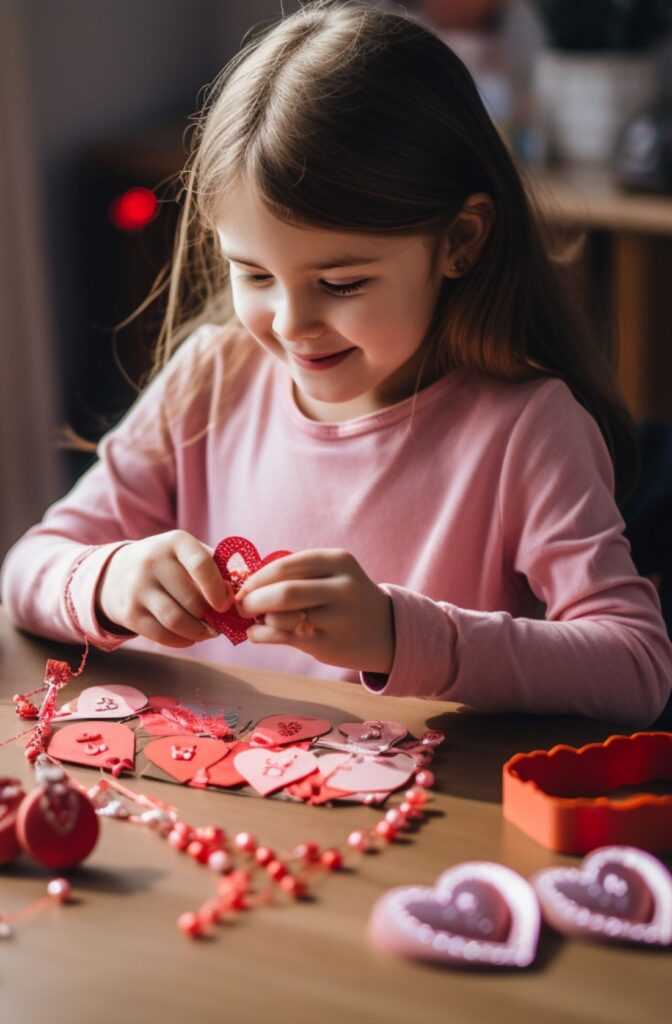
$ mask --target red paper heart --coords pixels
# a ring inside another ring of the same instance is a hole
[[[250,748],[248,744],[243,742],[237,742],[230,745],[229,750],[221,760],[204,769],[207,779],[206,785],[224,788],[231,788],[244,784],[246,780],[235,767],[234,760],[235,755]],[[196,780],[192,780],[189,785],[194,786]]]
[[[192,734],[164,737],[151,741],[144,749],[144,753],[150,762],[181,783],[189,783],[201,769],[209,768],[224,757],[230,749],[230,745],[215,739],[197,737]],[[193,756],[187,755],[193,748]]]
[[[665,945],[672,943],[672,876],[658,859],[638,848],[625,846],[609,846],[594,851],[586,857],[578,868],[551,868],[538,872],[531,881],[540,901],[545,918],[553,927],[567,935],[598,939]]]
[[[106,721],[94,722],[83,722],[67,725],[55,731],[47,745],[47,753],[56,760],[99,768],[111,769],[115,763],[126,760],[132,767],[134,763],[135,749],[135,734],[127,725]]]
[[[533,961],[536,952],[540,923],[539,904],[528,881],[502,865],[485,862],[468,862],[449,869],[440,876],[434,888],[416,886],[395,889],[383,895],[375,905],[370,920],[369,935],[378,948],[409,957],[470,966],[507,967],[526,967]]]
[[[244,537],[227,537],[218,544],[213,556],[222,577],[230,583],[235,594],[239,590],[245,580],[264,565],[292,553],[284,550],[275,551],[262,559],[254,545]],[[204,620],[215,630],[226,635],[232,644],[236,645],[246,640],[248,630],[255,620],[241,617],[235,605],[225,612],[219,612],[211,608],[204,614]],[[246,568],[243,573],[229,569],[229,562],[235,554],[240,556]]]
[[[295,745],[304,740],[311,740],[331,730],[331,723],[326,720],[299,715],[290,715],[286,714],[267,716],[259,721],[253,733],[249,738],[250,745],[257,747],[271,747],[289,745]]]

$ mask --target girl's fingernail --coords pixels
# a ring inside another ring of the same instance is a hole
[[[204,625],[210,637],[214,638],[219,635],[215,629],[207,622],[203,621],[203,625]]]

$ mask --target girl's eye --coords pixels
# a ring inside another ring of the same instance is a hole
[[[360,279],[362,280],[346,284],[338,284],[322,280],[320,283],[328,290],[336,294],[343,295],[349,295],[359,292],[368,279]],[[240,275],[243,280],[255,285],[262,284],[270,280],[270,275],[264,275],[244,274]]]

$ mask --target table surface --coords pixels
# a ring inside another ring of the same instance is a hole
[[[501,765],[511,754],[564,742],[575,745],[603,739],[616,730],[609,725],[572,718],[486,715],[447,703],[375,698],[356,686],[236,668],[234,672],[204,662],[120,650],[111,655],[93,651],[84,676],[68,684],[69,697],[95,682],[135,685],[145,693],[253,706],[261,715],[291,710],[338,720],[384,718],[400,721],[416,734],[429,727],[442,730],[447,738],[435,763],[437,779],[430,819],[418,832],[373,855],[350,855],[347,871],[320,876],[309,903],[277,903],[245,913],[216,928],[212,939],[194,942],[184,938],[174,926],[179,913],[202,904],[214,890],[214,877],[148,830],[116,821],[104,820],[100,842],[86,865],[71,873],[75,906],[56,906],[17,926],[14,937],[1,943],[0,1001],[2,1021],[78,1024],[82,1021],[177,1021],[315,1024],[322,1022],[481,1022],[626,1024],[669,1021],[670,952],[565,941],[544,928],[536,964],[525,972],[470,973],[393,960],[373,950],[366,939],[367,920],[375,899],[390,886],[432,883],[443,869],[467,859],[499,861],[526,876],[543,867],[578,861],[543,849],[503,819],[501,812]],[[192,789],[142,778],[128,785],[170,801],[190,823],[216,823],[230,833],[246,829],[277,850],[289,850],[299,841],[312,839],[324,846],[340,844],[352,829],[372,825],[378,812],[363,806],[320,807]],[[0,739],[21,731],[10,697],[39,685],[47,657],[66,657],[74,666],[81,652],[15,632],[0,611]],[[0,870],[0,911],[11,912],[42,895],[49,874],[21,859]],[[20,742],[0,747],[0,775],[15,774],[32,784]],[[72,769],[79,781],[94,783],[93,770]]]

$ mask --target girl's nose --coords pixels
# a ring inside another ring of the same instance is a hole
[[[283,341],[294,342],[319,338],[324,332],[324,326],[320,321],[315,312],[307,303],[290,300],[286,300],[278,305],[275,311],[272,323],[272,332]]]

